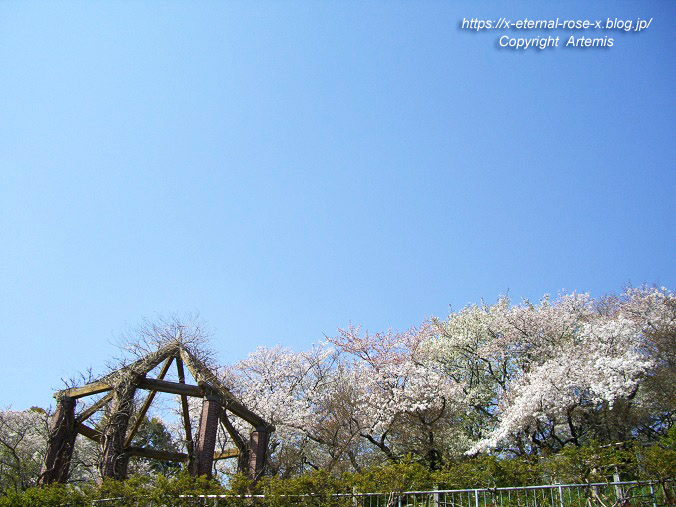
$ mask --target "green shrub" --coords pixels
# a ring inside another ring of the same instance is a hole
[[[500,459],[494,456],[485,455],[466,459],[462,461],[447,464],[439,471],[435,473],[435,482],[444,489],[491,488],[532,484],[540,482],[541,472],[536,461],[524,458]]]
[[[431,472],[425,467],[419,463],[408,460],[397,463],[392,463],[368,469],[359,474],[345,474],[344,478],[347,492],[351,490],[353,485],[360,492],[399,492],[426,489],[432,487],[434,482]]]
[[[293,478],[265,477],[255,485],[243,474],[231,477],[227,488],[205,477],[195,478],[184,472],[174,477],[154,476],[133,476],[125,481],[105,480],[102,484],[66,485],[53,485],[41,488],[34,487],[18,493],[7,491],[0,498],[0,507],[50,507],[55,506],[90,507],[92,500],[108,498],[119,499],[105,507],[128,506],[147,507],[161,505],[183,506],[194,505],[193,495],[206,494],[243,495],[253,493],[266,495],[265,501],[258,500],[253,504],[262,507],[284,507],[297,505],[335,507],[352,504],[350,497],[332,498],[335,493],[399,492],[416,490],[486,488],[554,483],[605,482],[618,472],[623,480],[639,480],[658,479],[666,489],[666,481],[676,478],[676,431],[671,431],[655,446],[632,445],[604,446],[593,444],[583,447],[569,447],[554,455],[543,457],[502,458],[486,455],[468,458],[445,464],[441,470],[432,471],[412,459],[375,466],[358,473],[347,473],[338,478],[325,471],[316,471]],[[227,505],[235,507],[253,505],[249,499],[230,498]]]

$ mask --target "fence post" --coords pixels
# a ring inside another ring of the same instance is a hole
[[[475,507],[479,507],[479,493],[478,489],[475,489]]]
[[[653,507],[657,507],[657,500],[654,488],[654,486],[651,482],[650,486],[650,490],[653,503]]]
[[[623,498],[624,497],[623,492],[621,485],[615,484],[614,486],[616,497],[616,502],[620,502]],[[617,467],[615,467],[616,471],[613,475],[613,479],[615,483],[619,483],[620,481],[620,476],[617,470]]]
[[[564,507],[564,502],[563,489],[560,483],[558,486],[559,497],[560,499],[560,507]]]
[[[440,497],[438,489],[439,489],[439,486],[435,484],[434,486],[433,501],[433,507],[439,507],[440,503]]]
[[[353,485],[352,490],[352,505],[353,507],[357,507],[357,499],[356,495],[357,493],[357,489],[356,485]]]

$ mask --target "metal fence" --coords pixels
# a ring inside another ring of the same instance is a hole
[[[409,506],[432,507],[583,507],[591,506],[606,507],[637,507],[641,506],[652,507],[672,505],[674,496],[671,484],[659,484],[655,482],[615,482],[611,483],[577,484],[561,484],[525,487],[485,488],[477,489],[424,491],[383,494],[367,494],[355,495],[353,505],[361,507],[398,507]]]
[[[261,506],[356,507],[570,507],[652,507],[676,505],[676,494],[673,481],[625,481],[619,482],[581,484],[559,484],[538,486],[418,491],[380,493],[352,493],[317,495],[197,495],[193,496],[181,495],[169,503],[138,498],[133,500],[116,498],[92,501],[92,506],[113,507],[132,505],[158,507],[173,505],[210,507]]]

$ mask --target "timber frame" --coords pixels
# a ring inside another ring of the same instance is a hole
[[[57,406],[51,420],[48,447],[39,483],[67,482],[76,436],[81,435],[100,444],[102,451],[99,467],[101,478],[126,479],[129,457],[136,456],[166,461],[186,462],[191,475],[211,475],[215,459],[238,458],[238,470],[245,473],[255,481],[262,475],[265,465],[269,435],[275,428],[240,402],[211,370],[180,341],[176,340],[136,361],[86,385],[56,392]],[[171,452],[132,446],[132,441],[154,399],[157,392],[180,395],[186,452]],[[194,441],[188,409],[188,396],[203,399],[198,432]],[[223,427],[236,446],[224,452],[214,452],[219,424]],[[248,443],[235,428],[229,418],[229,414],[241,418],[253,427]],[[106,394],[76,416],[75,410],[78,399],[102,393]],[[106,409],[105,423],[99,428],[90,427],[85,422],[100,409]],[[134,407],[134,395],[139,388],[150,392],[140,407]],[[176,367],[178,382],[164,380],[173,362]],[[197,385],[186,384],[184,365],[196,381]],[[147,374],[162,364],[157,378],[147,378]]]

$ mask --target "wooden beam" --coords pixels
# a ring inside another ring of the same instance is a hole
[[[187,396],[181,394],[182,413],[186,437],[186,446],[189,456],[193,456],[194,450],[194,444],[192,438],[191,426]],[[179,383],[184,384],[185,382],[185,376],[181,357],[176,357],[176,364]]]
[[[131,456],[135,456],[165,461],[182,462],[188,460],[188,455],[185,453],[177,452],[163,451],[141,447],[125,447],[125,453],[127,453]]]
[[[184,396],[203,397],[205,392],[198,386],[191,385],[155,379],[141,379],[139,382],[137,387],[144,389],[168,393],[177,394]]]
[[[157,391],[152,390],[147,397],[137,415],[133,425],[125,440],[125,447],[128,447],[140,426],[149,408],[153,401]],[[170,356],[165,362],[158,376],[158,380],[162,380],[166,374],[173,360],[173,356]]]
[[[130,374],[135,377],[143,377],[150,371],[171,355],[178,353],[177,346],[175,343],[171,343],[145,356],[132,363],[125,366],[99,379],[99,380],[107,383],[110,379],[112,383],[122,375]]]
[[[55,399],[61,396],[67,396],[75,399],[111,390],[112,386],[106,382],[96,381],[81,387],[73,388],[60,391],[54,394]]]
[[[240,453],[238,449],[228,449],[222,452],[215,452],[214,455],[214,460],[216,460],[234,458],[238,457]]]
[[[188,458],[188,454],[179,452],[164,451],[141,447],[135,447],[129,446],[125,450],[130,456],[134,456],[166,461],[185,462]],[[239,451],[236,449],[229,449],[222,452],[214,452],[214,460],[227,459],[234,458],[239,456]]]
[[[76,423],[75,428],[78,433],[98,443],[101,443],[102,436],[101,432],[84,424],[80,423]]]
[[[180,357],[190,372],[194,379],[194,380],[198,382],[203,379],[200,373],[193,360],[194,358],[182,347],[179,348]]]
[[[220,417],[221,422],[232,439],[237,448],[241,452],[246,451],[246,444],[245,442],[228,417],[225,410],[223,410]]]
[[[262,418],[245,407],[213,373],[207,367],[204,363],[194,356],[183,347],[180,347],[180,356],[199,385],[213,390],[212,394],[219,396],[222,400],[222,406],[249,423],[256,428],[264,429],[268,432],[274,432],[274,426],[268,423]]]
[[[113,398],[113,393],[110,393],[105,396],[94,403],[80,414],[76,418],[76,422],[80,423],[83,422],[94,414],[98,410],[108,403]]]
[[[164,360],[172,356],[176,348],[176,344],[170,344],[155,352],[147,355],[128,366],[127,369],[134,371],[138,375],[143,376],[159,365]]]
[[[158,351],[138,360],[131,364],[120,369],[84,386],[57,391],[54,395],[55,399],[65,395],[72,398],[79,398],[111,390],[115,381],[121,372],[131,372],[137,375],[142,375],[154,368],[164,360],[174,349],[178,354],[177,346],[173,344],[162,348]]]
[[[200,385],[204,391],[212,392],[221,399],[222,406],[237,416],[243,419],[253,426],[257,429],[263,429],[268,432],[273,432],[275,428],[264,420],[259,416],[251,411],[241,403],[228,391],[222,389],[220,385],[215,385],[201,380]]]

